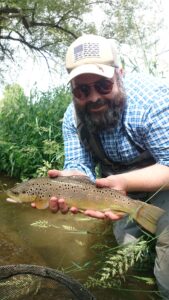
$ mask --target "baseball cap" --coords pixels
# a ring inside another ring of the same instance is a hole
[[[90,34],[86,34],[76,39],[70,46],[67,51],[66,58],[66,68],[69,74],[68,78],[68,82],[79,75],[86,73],[97,74],[108,78],[112,78],[114,73],[114,68],[118,67],[118,61],[116,51],[113,44],[113,41],[105,38],[101,36]]]

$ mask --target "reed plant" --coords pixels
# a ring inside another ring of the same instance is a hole
[[[94,247],[98,254],[96,259],[97,263],[97,271],[87,278],[86,286],[89,288],[93,287],[112,288],[120,288],[124,287],[125,282],[132,278],[138,279],[139,281],[144,280],[148,284],[154,284],[154,277],[150,276],[146,277],[145,274],[148,269],[149,272],[152,267],[154,259],[153,242],[153,238],[150,236],[148,240],[143,238],[143,236],[135,242],[126,245],[113,247],[103,244],[96,244]],[[143,273],[145,275],[139,275]]]

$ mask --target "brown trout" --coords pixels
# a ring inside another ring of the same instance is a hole
[[[157,222],[164,212],[164,210],[150,204],[148,204],[139,200],[135,200],[123,195],[119,191],[108,188],[99,188],[85,176],[60,176],[55,178],[43,177],[29,180],[25,182],[18,184],[6,192],[10,198],[7,198],[8,201],[19,202],[19,203],[26,202],[35,202],[38,209],[43,209],[48,207],[51,196],[55,196],[59,198],[64,198],[69,207],[74,206],[82,210],[91,209],[99,211],[105,211],[110,210],[114,212],[121,212],[125,214],[128,214],[145,229],[152,233],[156,233],[156,228]]]

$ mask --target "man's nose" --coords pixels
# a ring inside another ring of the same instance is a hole
[[[94,102],[96,102],[100,97],[100,95],[94,87],[92,86],[90,89],[90,93],[88,97],[87,96],[87,101]]]

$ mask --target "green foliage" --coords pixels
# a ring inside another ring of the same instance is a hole
[[[36,56],[42,55],[47,60],[52,58],[55,59],[59,56],[62,56],[65,51],[65,47],[83,32],[90,32],[95,30],[94,25],[90,23],[86,24],[84,17],[85,13],[90,12],[92,7],[90,4],[89,0],[80,1],[68,0],[35,0],[6,0],[4,1],[0,1],[0,61],[6,62],[6,63],[10,61],[19,63],[20,59],[17,60],[18,47],[27,53]],[[6,71],[4,65],[1,68],[1,77],[2,75],[2,71]],[[6,66],[8,69],[11,65]]]
[[[64,156],[63,151],[63,145],[61,129],[63,114],[71,98],[68,90],[63,87],[44,93],[38,93],[36,90],[32,91],[30,98],[26,97],[21,87],[16,85],[6,87],[2,101],[3,105],[0,112],[0,121],[1,125],[0,132],[0,162],[1,160],[0,170],[5,172],[15,177],[30,177],[38,175],[44,175],[48,169],[53,167],[57,168],[61,168],[63,165]]]

